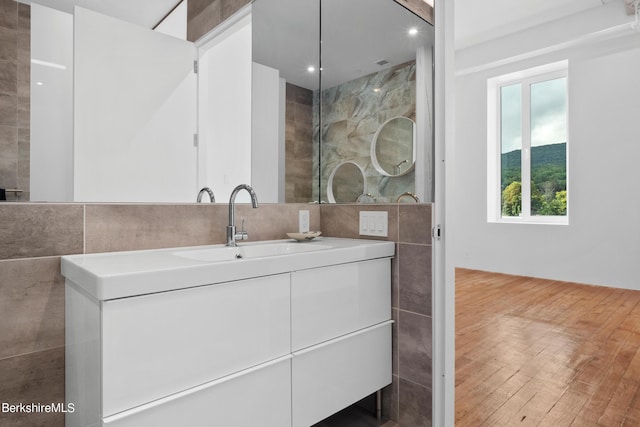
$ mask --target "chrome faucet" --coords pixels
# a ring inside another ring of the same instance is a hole
[[[199,192],[197,196],[197,203],[201,203],[203,195],[206,193],[209,195],[210,201],[211,203],[215,203],[215,197],[213,191],[208,187],[203,187]]]
[[[257,197],[254,190],[248,184],[240,184],[231,193],[229,204],[229,224],[226,229],[227,231],[227,237],[226,246],[230,246],[234,247],[237,246],[236,242],[236,238],[243,240],[247,237],[247,233],[244,230],[244,224],[241,233],[236,234],[235,217],[235,199],[238,192],[244,189],[250,194],[253,209],[258,207]]]
[[[413,199],[416,203],[420,203],[420,201],[419,197],[415,194],[407,191],[403,193],[397,198],[396,203],[399,203],[401,199],[402,199],[405,197],[409,197]]]

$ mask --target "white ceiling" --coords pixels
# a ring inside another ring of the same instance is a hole
[[[611,2],[620,2],[620,7],[624,8],[623,0],[482,0],[455,0],[455,39],[457,48],[462,48],[503,36],[518,31],[538,25]]]
[[[322,87],[327,88],[415,59],[418,46],[433,44],[433,30],[431,26],[391,0],[324,0],[322,4]],[[318,10],[314,1],[288,0],[272,0],[253,3],[253,61],[281,70],[280,74],[289,82],[310,89],[318,88],[318,75],[305,71],[310,64],[318,68],[319,34]],[[412,37],[406,32],[413,26],[420,32]],[[381,66],[376,63],[381,60],[387,60],[387,64]]]
[[[610,2],[617,1],[623,4],[622,0],[455,0],[455,38],[458,47],[463,47],[498,37],[533,26]],[[74,5],[76,5],[150,28],[157,24],[180,0],[22,0],[18,0],[25,3],[36,3],[71,13]]]
[[[34,3],[55,9],[67,12],[72,13],[75,5],[126,21],[140,25],[148,28],[152,28],[162,20],[173,7],[182,0],[17,0],[23,3]]]

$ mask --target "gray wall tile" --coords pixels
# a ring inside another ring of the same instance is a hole
[[[157,248],[201,245],[224,242],[225,234],[227,206],[222,204],[160,205],[121,205],[86,205],[86,253],[149,249]]]
[[[432,321],[430,317],[403,311],[400,310],[398,322],[398,349],[399,353],[398,362],[398,371],[400,378],[425,386],[431,387],[432,379]]]
[[[431,315],[432,295],[432,250],[431,246],[401,243],[398,250],[399,288],[399,303],[398,308],[426,315]]]
[[[64,346],[65,339],[64,334],[64,280],[60,273],[60,257],[47,257],[16,260],[8,260],[0,261],[0,311],[2,318],[0,332],[0,359],[55,347]]]
[[[399,416],[398,421],[402,427],[432,427],[432,391],[430,386],[426,387],[401,379],[399,381]]]
[[[299,228],[298,213],[301,209],[310,211],[310,230],[320,230],[320,208],[318,205],[300,204],[260,204],[257,209],[253,209],[250,204],[241,204],[236,207],[236,227],[240,231],[242,219],[245,218],[245,228],[248,233],[250,241],[255,241],[281,239],[288,239],[287,232],[298,232]]]
[[[392,375],[392,383],[386,387],[382,391],[382,416],[388,419],[397,421],[399,417],[398,410],[398,393],[399,379],[396,375]]]
[[[431,204],[399,204],[399,242],[404,243],[415,243],[431,245],[432,241],[431,233],[432,211]]]
[[[64,255],[82,253],[83,249],[83,215],[84,209],[82,205],[64,204],[11,203],[13,204],[0,204],[0,216],[4,225],[0,230],[0,259],[8,259]]]
[[[392,241],[397,241],[398,233],[398,207],[394,204],[378,204],[374,205],[360,204],[329,204],[325,205],[321,205],[321,224],[324,235],[333,236],[352,238],[361,238]],[[388,211],[388,237],[362,236],[359,235],[359,211]]]
[[[0,359],[0,402],[6,402],[10,404],[27,403],[39,403],[43,404],[58,403],[64,403],[65,379],[64,371],[65,363],[64,347],[59,347],[49,350],[36,352],[10,358]],[[0,413],[0,425],[15,427],[64,427],[64,413],[34,413]]]
[[[18,12],[18,3],[13,0],[0,0],[0,27],[10,29],[16,29],[18,24],[17,20]]]

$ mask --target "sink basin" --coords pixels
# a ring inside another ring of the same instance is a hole
[[[90,254],[68,255],[61,258],[62,273],[69,282],[77,285],[85,293],[98,300],[104,301],[134,296],[234,281],[326,266],[393,256],[395,247],[393,242],[325,237],[320,240],[299,243],[292,240],[279,240],[255,242],[240,242],[237,248],[218,245]]]
[[[276,256],[295,254],[330,249],[332,246],[317,244],[311,245],[307,245],[303,243],[285,242],[276,243],[241,245],[237,247],[217,247],[202,249],[175,251],[173,255],[193,260],[209,262],[215,262],[228,261],[236,259],[247,259]]]

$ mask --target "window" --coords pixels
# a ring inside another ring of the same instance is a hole
[[[567,86],[567,61],[555,63],[489,79],[488,84],[488,221],[493,222],[555,223],[568,224],[567,152],[568,142],[567,109],[568,105]]]

